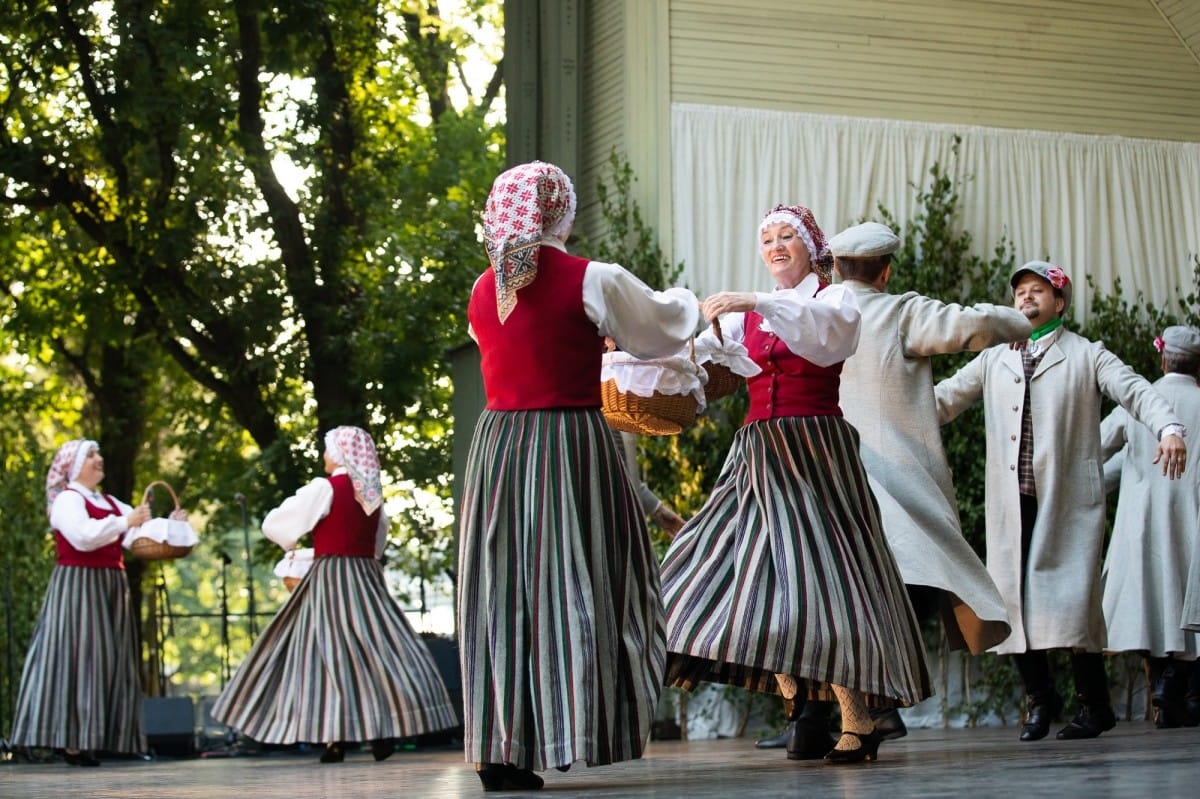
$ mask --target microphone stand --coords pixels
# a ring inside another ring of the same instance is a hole
[[[247,516],[247,500],[245,495],[239,492],[235,496],[235,500],[240,504],[241,510],[242,528],[246,561],[249,630],[252,639],[257,636],[257,624],[252,563]]]

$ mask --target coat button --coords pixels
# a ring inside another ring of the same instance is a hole
[[[1019,406],[1015,405],[1012,408],[1013,412],[1014,410],[1015,412],[1020,410]]]
[[[1016,471],[1016,466],[1014,465],[1010,465],[1010,471]]]
[[[1017,436],[1015,434],[1010,436],[1010,440],[1015,441],[1017,440]]]
[[[1014,379],[1014,383],[1019,384],[1021,383],[1021,378],[1019,377],[1015,377]]]

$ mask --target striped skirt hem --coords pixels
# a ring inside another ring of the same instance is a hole
[[[213,706],[212,716],[258,742],[277,744],[352,741],[409,737],[457,726],[457,715],[431,655],[388,592],[381,565],[375,559],[333,556],[317,558],[312,568],[259,638]]]
[[[739,431],[708,502],[675,538],[662,567],[669,649],[667,683],[689,689],[701,681],[718,682],[777,693],[776,673],[805,681],[810,698],[833,699],[830,684],[864,692],[870,704],[913,704],[932,694],[921,635],[900,574],[881,528],[878,510],[859,457],[857,432],[839,416],[782,418],[750,423]]]
[[[485,411],[479,420],[468,461],[461,516],[458,606],[465,702],[465,757],[468,762],[505,762],[537,770],[583,762],[600,765],[641,757],[662,685],[665,654],[657,567],[639,505],[607,426],[598,409],[513,412]]]
[[[142,728],[141,689],[138,670],[139,656],[126,574],[120,569],[56,566],[52,572],[44,601],[26,657],[10,741],[15,746],[77,749],[115,753],[139,753],[147,750]]]

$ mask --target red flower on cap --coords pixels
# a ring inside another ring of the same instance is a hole
[[[1153,342],[1153,345],[1158,352],[1161,353],[1163,352],[1165,347],[1165,343],[1164,339],[1160,336],[1156,336]]]
[[[1058,267],[1052,267],[1046,270],[1046,278],[1054,289],[1061,289],[1069,283],[1069,279],[1063,270]]]

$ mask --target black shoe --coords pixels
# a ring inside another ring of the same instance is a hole
[[[1048,735],[1051,721],[1062,711],[1062,701],[1055,691],[1028,694],[1026,698],[1026,717],[1018,740],[1027,742],[1041,740]]]
[[[831,764],[848,764],[873,761],[877,759],[878,748],[883,739],[883,735],[878,729],[874,729],[871,733],[865,734],[850,732],[843,732],[859,739],[860,746],[856,749],[846,750],[832,749],[824,755],[824,762]]]
[[[1098,737],[1102,732],[1113,729],[1116,724],[1115,716],[1110,706],[1106,705],[1097,706],[1085,704],[1080,700],[1078,711],[1073,719],[1062,729],[1057,733],[1056,737],[1061,740],[1069,740],[1088,739]]]
[[[1181,678],[1186,678],[1185,667],[1179,668],[1172,662],[1168,662],[1154,683],[1153,690],[1152,705],[1155,709],[1154,714],[1155,727],[1159,729],[1183,727],[1190,719],[1184,695],[1184,687]]]
[[[72,753],[64,750],[63,757],[66,763],[73,766],[90,767],[99,767],[100,761],[86,751],[80,751]]]
[[[1185,696],[1184,702],[1186,715],[1183,726],[1188,727],[1195,727],[1200,726],[1200,693],[1192,693],[1190,690]],[[1200,666],[1193,667],[1200,669]]]
[[[823,758],[833,747],[836,743],[828,731],[827,720],[821,719],[811,719],[802,717],[790,725],[789,730],[790,734],[786,742],[787,760],[811,760]]]
[[[883,740],[893,740],[901,738],[907,735],[907,728],[897,708],[883,708],[870,711],[871,718],[875,725],[875,729],[880,732]]]
[[[344,745],[340,742],[328,743],[318,761],[323,764],[330,764],[343,762],[345,754]]]
[[[476,771],[479,776],[485,792],[521,790],[541,790],[544,784],[543,779],[530,770],[518,768],[510,764],[485,763],[476,765]]]
[[[374,739],[370,741],[370,748],[375,761],[383,761],[390,757],[395,751],[395,744],[394,739],[386,738],[388,739]]]
[[[792,721],[778,734],[772,737],[761,739],[755,741],[755,747],[759,749],[769,749],[782,748],[786,747],[787,743],[793,732],[796,722]]]
[[[1154,709],[1154,721],[1156,729],[1176,728],[1186,726],[1196,726],[1194,721],[1189,724],[1190,716],[1187,707],[1183,701],[1165,696],[1156,695],[1152,699],[1152,705]]]

